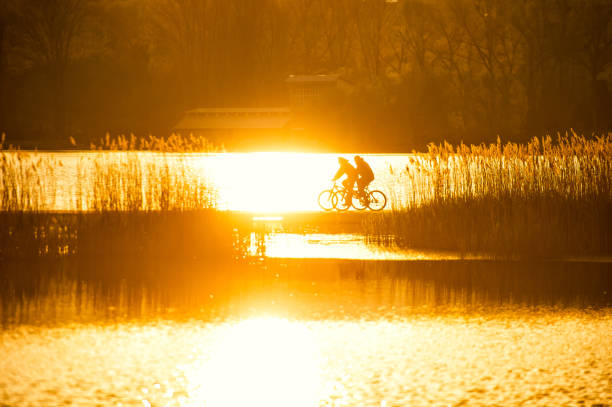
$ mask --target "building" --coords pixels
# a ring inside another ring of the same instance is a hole
[[[219,145],[223,144],[227,148],[231,150],[246,150],[260,145],[272,145],[285,142],[290,133],[291,112],[289,108],[200,108],[187,111],[174,128],[177,133],[186,134],[192,134],[196,136],[203,136],[213,143]]]
[[[291,75],[285,81],[288,87],[289,95],[289,107],[239,108],[199,108],[187,111],[174,127],[174,131],[183,135],[191,134],[205,137],[214,144],[224,145],[229,151],[277,148],[290,145],[293,136],[304,137],[304,128],[302,118],[304,112],[310,108],[315,106],[328,96],[332,90],[336,88],[338,77],[334,75]]]
[[[290,105],[293,111],[299,111],[311,107],[315,107],[323,100],[329,98],[331,94],[337,87],[338,75],[290,75],[286,80],[289,89]]]

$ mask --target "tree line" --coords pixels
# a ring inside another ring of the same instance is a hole
[[[419,148],[429,141],[478,142],[502,138],[518,141],[572,128],[587,134],[612,130],[612,0],[125,0],[3,0],[0,4],[0,129],[10,137],[51,145],[60,144],[70,136],[87,141],[107,132],[166,135],[185,110],[197,107],[254,107],[281,106],[289,103],[284,79],[290,74],[335,74],[340,76],[339,93],[312,113],[322,136],[350,139],[353,146],[397,150]]]

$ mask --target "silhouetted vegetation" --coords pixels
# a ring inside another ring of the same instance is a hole
[[[612,233],[609,226],[612,222],[612,140],[610,136],[590,140],[574,135],[562,137],[555,143],[548,137],[521,144],[462,145],[454,147],[447,143],[440,145],[430,144],[428,153],[418,155],[411,165],[406,168],[403,180],[411,194],[409,201],[398,203],[392,213],[383,215],[367,225],[373,235],[390,236],[402,247],[456,250],[466,253],[487,252],[503,257],[522,256],[567,258],[577,255],[610,255],[612,251]]]
[[[62,185],[57,173],[63,166],[62,161],[49,156],[41,156],[34,152],[14,150],[3,150],[0,141],[0,211],[17,212],[38,212],[51,210],[60,191],[71,191],[70,202],[65,202],[63,207],[76,211],[176,211],[210,209],[216,206],[215,192],[201,175],[193,172],[184,156],[162,152],[153,154],[134,151],[95,151],[81,157],[76,165],[76,182],[72,185]]]
[[[229,106],[279,106],[288,104],[284,80],[290,74],[331,73],[341,75],[337,95],[307,115],[318,138],[335,141],[327,145],[347,149],[402,151],[423,147],[428,141],[471,142],[493,141],[498,133],[505,139],[520,141],[573,128],[584,134],[610,132],[612,101],[612,3],[608,0],[531,0],[511,1],[489,0],[291,0],[287,1],[259,0],[154,0],[148,1],[52,0],[4,0],[0,5],[0,131],[6,131],[12,143],[30,146],[63,146],[70,136],[87,143],[107,133],[167,136],[184,110],[196,107]]]
[[[155,154],[132,151],[91,152],[76,164],[75,184],[63,186],[57,173],[64,167],[60,160],[30,152],[3,149],[0,140],[0,261],[15,258],[20,259],[41,257],[50,258],[72,256],[102,258],[107,256],[127,259],[147,257],[206,258],[211,260],[230,261],[234,257],[233,229],[236,225],[236,218],[230,222],[224,214],[215,211],[215,195],[204,179],[193,173],[182,156],[161,152]],[[72,192],[66,207],[70,212],[52,212],[59,192],[67,189]],[[158,140],[156,145],[169,149],[176,144],[167,145]]]
[[[206,138],[202,136],[195,136],[192,134],[185,136],[173,133],[167,137],[158,137],[151,135],[144,137],[138,137],[131,133],[130,136],[118,135],[111,137],[108,132],[105,137],[90,143],[89,148],[93,150],[120,151],[140,151],[173,152],[181,153],[192,152],[224,152],[224,145],[216,145]],[[78,146],[76,140],[69,139],[74,146]]]

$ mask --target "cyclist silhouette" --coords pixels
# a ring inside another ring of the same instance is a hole
[[[356,165],[356,172],[357,176],[356,180],[358,188],[359,196],[361,198],[363,198],[365,194],[364,193],[365,188],[374,180],[374,175],[372,170],[368,163],[360,156],[356,155],[354,158]]]
[[[346,159],[342,157],[338,157],[338,162],[340,166],[336,173],[332,179],[334,182],[340,178],[344,175],[347,177],[342,181],[342,184],[345,188],[347,192],[345,199],[345,205],[350,206],[352,199],[352,195],[353,187],[357,178],[357,171],[355,167]]]

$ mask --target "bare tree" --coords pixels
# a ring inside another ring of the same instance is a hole
[[[329,0],[323,2],[326,6],[326,24],[324,30],[324,53],[328,66],[331,70],[335,70],[339,68],[346,68],[352,64],[351,57],[353,40],[354,40],[350,16],[350,7],[352,7],[351,0]]]
[[[550,8],[546,1],[538,0],[517,0],[512,10],[511,22],[521,38],[522,44],[521,60],[522,68],[518,76],[525,90],[526,112],[524,119],[524,125],[528,133],[542,131],[542,107],[544,96],[544,80],[546,76],[550,75],[551,55],[547,48],[549,42]]]
[[[153,57],[154,70],[165,72],[176,80],[179,91],[178,104],[186,107],[198,102],[198,96],[206,98],[210,93],[206,86],[211,72],[210,60],[212,51],[210,47],[212,34],[209,24],[213,18],[214,11],[211,2],[204,0],[188,0],[184,1],[172,0],[155,0],[148,4],[149,40]]]
[[[515,100],[516,75],[519,65],[520,51],[518,35],[514,32],[509,22],[509,12],[507,3],[501,0],[460,0],[448,3],[454,20],[463,33],[465,60],[469,67],[469,74],[478,76],[479,81],[474,88],[485,90],[480,94],[476,94],[479,103],[485,115],[488,132],[493,133],[511,128],[510,123],[520,104],[512,105],[510,102]]]
[[[398,140],[413,131],[432,138],[445,136],[478,142],[487,136],[527,137],[574,126],[585,132],[610,130],[609,111],[612,101],[604,77],[612,66],[612,1],[606,0],[145,0],[0,0],[0,130],[37,134],[48,127],[61,138],[71,117],[71,129],[92,128],[128,129],[137,120],[142,130],[156,120],[155,130],[164,131],[183,110],[198,106],[285,104],[284,78],[291,73],[341,72],[351,85],[338,86],[342,94],[333,102],[345,127],[366,134],[383,121]],[[88,105],[72,101],[80,98],[92,101]]]
[[[42,67],[48,76],[53,97],[53,118],[55,135],[59,140],[65,135],[66,123],[66,111],[65,86],[67,70],[75,55],[75,41],[81,34],[84,29],[83,25],[88,9],[89,0],[48,0],[44,1],[28,0],[20,0],[16,2],[15,34],[14,39],[16,52],[29,64]]]
[[[577,55],[579,63],[585,68],[590,82],[591,112],[591,126],[593,130],[603,131],[602,124],[603,115],[610,114],[601,110],[599,99],[600,89],[605,89],[605,84],[599,80],[599,75],[612,65],[612,2],[603,0],[579,0],[576,6],[580,17],[576,20],[581,23],[576,30],[581,33],[581,43],[579,48],[581,52]]]
[[[156,0],[149,5],[151,20],[150,38],[155,58],[159,66],[168,70],[172,77],[177,78],[181,93],[180,103],[185,107],[210,104],[253,103],[262,79],[258,75],[269,76],[283,68],[286,50],[284,25],[282,21],[286,19],[277,3],[271,0],[229,0],[225,1],[201,0]],[[278,16],[277,21],[271,16]],[[277,76],[276,82],[281,82]]]
[[[384,73],[384,57],[386,37],[388,33],[392,16],[398,6],[398,2],[389,2],[385,0],[363,0],[352,4],[352,12],[364,68],[371,79],[378,77]]]
[[[6,100],[5,94],[5,71],[6,61],[5,63],[6,55],[5,34],[9,21],[9,1],[0,3],[0,133],[4,130],[5,122],[4,123],[5,109],[4,101]]]
[[[288,2],[292,24],[291,36],[293,47],[296,51],[294,62],[294,72],[310,73],[322,71],[334,71],[351,65],[354,38],[353,33],[352,14],[355,4],[353,0],[297,0]]]
[[[275,1],[271,1],[266,4],[266,10],[263,11],[260,23],[260,30],[255,55],[257,74],[258,77],[256,81],[257,91],[256,103],[263,103],[269,97],[275,99],[282,99],[284,92],[284,84],[283,79],[289,74],[290,56],[289,36],[288,35],[290,23],[287,9],[282,6],[282,2]]]
[[[410,64],[410,68],[422,72],[428,71],[434,41],[433,6],[420,0],[407,0],[401,4],[401,9],[395,27],[393,28],[394,40],[390,43],[393,50],[395,64],[393,64],[394,70],[401,75],[406,63]]]
[[[325,29],[326,11],[327,5],[325,1],[319,0],[294,0],[286,3],[289,18],[291,22],[289,34],[290,47],[292,50],[293,63],[292,69],[294,73],[312,73],[318,71],[323,64],[324,54],[324,48],[323,39],[326,34]]]

